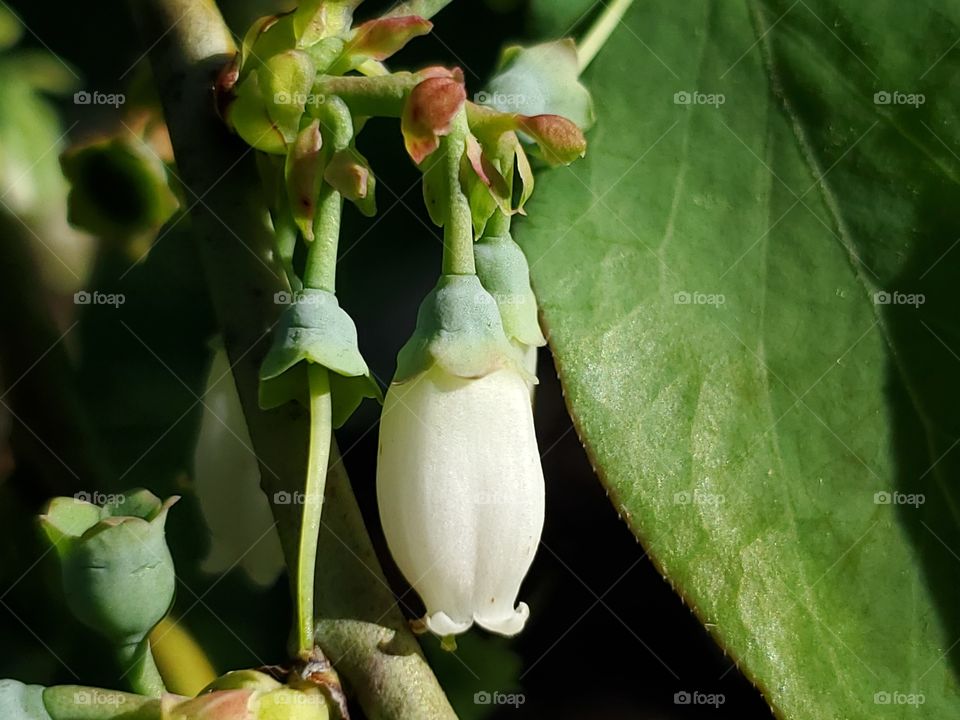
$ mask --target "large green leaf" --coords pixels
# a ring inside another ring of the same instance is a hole
[[[528,220],[518,227],[575,423],[613,502],[671,582],[764,693],[777,714],[788,718],[960,717],[957,650],[960,633],[958,471],[960,337],[954,292],[960,285],[957,95],[949,89],[960,68],[960,5],[932,2],[791,0],[733,3],[637,0],[585,76],[596,97],[598,120],[586,161],[544,175]],[[577,21],[590,2],[541,0],[533,5],[538,37],[563,32]]]

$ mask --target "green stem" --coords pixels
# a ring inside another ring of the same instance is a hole
[[[313,228],[314,240],[309,247],[304,277],[305,287],[335,292],[337,253],[342,211],[342,196],[328,184],[323,182],[319,195]],[[328,158],[335,153],[349,149],[354,134],[351,110],[339,96],[331,95],[326,97],[318,112],[324,147]]]
[[[119,663],[126,672],[126,677],[132,689],[138,694],[155,697],[160,697],[167,691],[156,665],[151,651],[148,637],[144,637],[142,640],[118,647],[117,652]]]
[[[608,4],[603,12],[590,28],[578,47],[578,53],[579,73],[583,72],[606,42],[632,4],[634,0],[614,0]]]
[[[412,89],[425,78],[419,73],[400,71],[389,75],[373,76],[340,76],[324,75],[318,76],[311,91],[318,96],[328,97],[334,95],[342,99],[350,108],[354,115],[366,117],[401,117],[405,100]]]
[[[319,364],[309,364],[308,370],[310,401],[310,432],[306,481],[303,498],[302,524],[298,558],[297,581],[298,654],[304,658],[308,658],[314,647],[314,587],[317,550],[321,521],[321,514],[329,459],[332,429],[332,410],[328,369]]]
[[[274,232],[277,257],[282,266],[292,289],[299,290],[299,279],[294,270],[293,259],[299,232],[290,212],[288,196],[285,190],[283,159],[258,152],[256,162],[262,185],[267,191],[271,217]]]
[[[330,185],[324,184],[319,195],[314,224],[314,240],[309,246],[304,274],[303,283],[306,288],[319,289],[335,293],[335,283],[338,242],[342,210],[342,197]]]
[[[443,274],[467,275],[475,273],[472,220],[469,204],[460,184],[460,173],[461,161],[466,148],[467,122],[465,110],[461,109],[453,120],[450,133],[441,138],[439,151],[443,154],[442,159],[448,212],[443,225],[444,233]]]
[[[483,234],[488,237],[504,237],[509,236],[510,232],[512,216],[497,209],[488,221]]]

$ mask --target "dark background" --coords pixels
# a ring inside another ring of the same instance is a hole
[[[540,355],[536,418],[547,486],[547,513],[543,544],[521,594],[533,611],[527,629],[512,642],[472,632],[461,641],[458,659],[441,652],[433,638],[424,639],[425,648],[462,718],[481,717],[484,709],[472,702],[475,691],[523,692],[523,705],[500,707],[487,718],[768,718],[768,707],[651,564],[606,497],[587,460],[568,415],[548,351]],[[439,235],[424,213],[416,171],[405,155],[396,123],[379,120],[369,122],[358,144],[377,172],[379,216],[371,222],[348,208],[341,245],[338,296],[359,327],[361,347],[382,385],[390,379],[397,350],[412,330],[417,304],[435,281],[440,261]],[[56,567],[37,539],[32,518],[49,494],[30,467],[16,461],[4,440],[0,465],[0,559],[0,676],[38,683],[116,684],[116,673],[98,639],[69,619],[59,596]],[[257,590],[236,571],[221,579],[206,576],[195,566],[204,553],[205,532],[195,503],[188,497],[171,516],[169,536],[184,586],[178,591],[177,611],[223,670],[282,660],[290,614],[285,577],[268,591]],[[98,425],[118,463],[141,454],[166,426],[194,401],[132,340],[114,317],[86,321],[81,331],[80,394],[101,416]],[[135,298],[157,281],[168,296],[126,319],[147,334],[186,382],[202,389],[207,357],[195,352],[214,330],[186,232],[160,244],[148,263],[120,280],[130,263],[122,249],[103,247],[94,272],[100,288],[117,287]],[[54,50],[77,70],[87,87],[122,93],[143,68],[118,79],[142,53],[125,7],[118,3],[37,3],[20,0],[11,5],[29,28],[24,44]],[[491,68],[502,43],[523,38],[524,3],[460,1],[436,19],[436,36],[416,41],[392,63],[397,67],[439,62],[464,65],[469,89],[474,92]],[[337,435],[355,490],[390,579],[401,593],[405,586],[384,548],[374,505],[377,408],[368,402]],[[159,492],[188,488],[187,471],[199,415],[195,410],[144,458],[122,485],[143,484]],[[69,98],[56,101],[72,139],[91,136],[108,124],[94,109],[74,106]],[[221,2],[235,32],[271,9],[268,2]],[[674,692],[723,693],[722,707],[675,705]],[[67,326],[75,306],[38,288],[38,295]],[[421,610],[410,593],[404,603],[413,614]],[[365,4],[364,14],[385,3]]]

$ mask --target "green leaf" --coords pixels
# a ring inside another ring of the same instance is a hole
[[[783,718],[956,717],[960,712],[957,641],[960,628],[958,469],[960,339],[955,294],[960,278],[956,94],[948,91],[960,67],[956,36],[960,10],[956,5],[769,0],[744,4],[636,2],[584,77],[596,100],[598,120],[585,161],[548,172],[515,235],[526,252],[572,415],[611,500],[667,577]],[[590,3],[539,1],[533,14],[544,33],[569,28]]]

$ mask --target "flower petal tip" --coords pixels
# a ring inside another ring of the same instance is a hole
[[[510,637],[516,635],[522,631],[530,614],[528,605],[523,602],[519,602],[515,611],[505,617],[501,616],[497,617],[488,617],[478,614],[474,618],[477,624],[489,631],[503,636]]]
[[[452,619],[444,611],[439,611],[425,616],[424,621],[429,631],[440,637],[451,635],[461,634],[470,628],[473,624],[473,619],[459,622]]]

